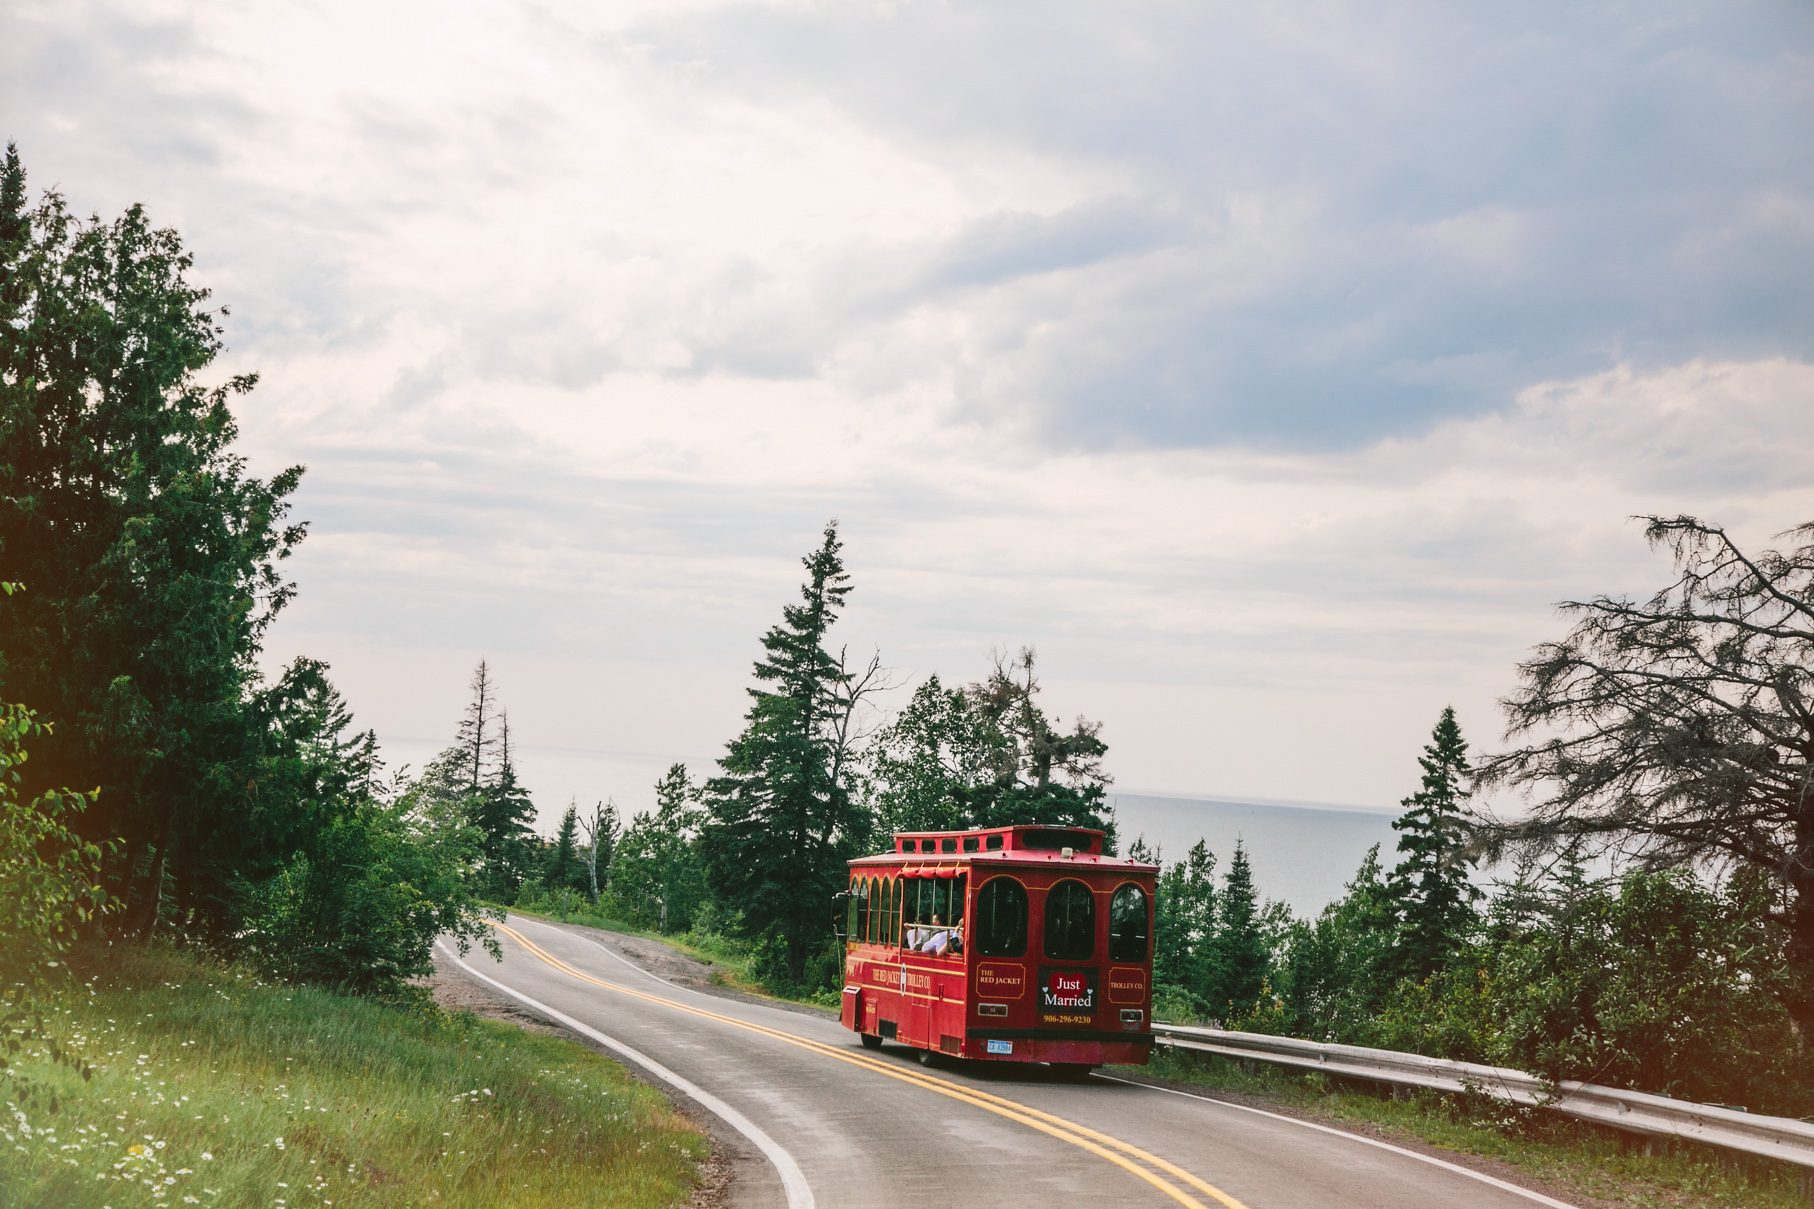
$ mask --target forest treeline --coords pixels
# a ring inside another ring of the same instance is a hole
[[[407,998],[439,934],[482,943],[498,906],[581,902],[635,927],[717,937],[746,949],[760,978],[796,994],[836,986],[841,970],[829,920],[850,859],[881,846],[890,831],[1043,822],[1114,828],[1100,724],[1057,721],[1043,707],[1034,652],[1002,653],[953,683],[931,676],[892,715],[881,708],[895,684],[877,654],[855,658],[834,636],[851,584],[835,522],[803,559],[800,591],[760,639],[743,725],[710,771],[674,766],[627,820],[610,803],[570,804],[553,838],[539,837],[492,665],[478,664],[463,721],[444,752],[418,772],[388,771],[320,661],[299,658],[273,678],[257,671],[265,633],[296,591],[283,566],[307,534],[289,512],[302,467],[257,479],[236,451],[232,404],[255,388],[252,375],[205,382],[222,334],[179,238],[134,208],[114,221],[76,218],[55,192],[31,202],[17,151],[9,147],[0,178],[0,694],[0,956],[6,967],[3,1029],[42,1029],[32,998],[73,936],[102,927],[121,937],[171,935],[254,962],[274,977]],[[1814,982],[1814,527],[1792,530],[1786,550],[1744,553],[1715,525],[1653,518],[1648,535],[1672,554],[1676,578],[1649,600],[1602,597],[1565,606],[1574,628],[1519,667],[1505,752],[1473,763],[1452,712],[1442,713],[1402,811],[1396,851],[1369,854],[1342,898],[1307,920],[1263,900],[1245,852],[1165,854],[1158,893],[1155,964],[1162,1011],[1243,1027],[1456,1056],[1780,1111],[1808,1112]],[[1475,804],[1490,792],[1523,800],[1515,817],[1493,818]],[[1483,890],[1478,868],[1511,871]]]

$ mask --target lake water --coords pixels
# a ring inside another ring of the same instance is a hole
[[[1390,827],[1396,811],[1112,792],[1122,852],[1142,834],[1149,846],[1161,848],[1165,862],[1178,861],[1200,837],[1217,857],[1217,881],[1225,874],[1237,840],[1243,841],[1261,897],[1285,902],[1300,916],[1312,915],[1341,894],[1371,846],[1381,844],[1381,860],[1388,869],[1395,863],[1396,832]]]

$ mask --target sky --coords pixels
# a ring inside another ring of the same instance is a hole
[[[1101,721],[1117,786],[1129,791],[1389,807],[1417,787],[1416,755],[1447,704],[1477,752],[1496,750],[1519,659],[1566,629],[1557,601],[1662,588],[1670,573],[1634,515],[1694,513],[1758,548],[1814,516],[1814,14],[1804,3],[1433,4],[411,3],[10,0],[0,18],[0,137],[17,143],[34,189],[58,189],[79,212],[112,216],[134,201],[182,234],[225,317],[219,375],[256,370],[261,385],[240,404],[241,449],[257,474],[308,466],[294,509],[311,533],[288,567],[300,593],[267,636],[266,667],[318,657],[396,763],[419,764],[453,737],[475,663],[489,661],[547,830],[570,797],[641,809],[668,761],[704,772],[739,728],[760,636],[797,592],[803,557],[835,517],[854,588],[835,639],[894,670],[893,710],[928,673],[958,684],[986,675],[994,652],[1034,646],[1049,711]]]

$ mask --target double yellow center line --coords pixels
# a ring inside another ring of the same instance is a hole
[[[600,979],[551,954],[508,925],[493,922],[492,926],[540,961],[577,980],[611,992],[765,1036],[909,1084],[1000,1116],[1075,1146],[1120,1167],[1189,1209],[1210,1209],[1187,1188],[1201,1193],[1226,1209],[1247,1209],[1242,1203],[1170,1161],[1098,1131],[1014,1101],[861,1053],[827,1044]]]

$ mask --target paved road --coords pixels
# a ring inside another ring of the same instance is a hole
[[[511,917],[504,931],[502,965],[478,952],[454,964],[468,976],[616,1052],[701,1105],[719,1121],[738,1173],[731,1196],[736,1209],[918,1209],[922,1206],[1191,1206],[1200,1209],[1412,1209],[1568,1207],[1561,1202],[1382,1144],[1223,1102],[1097,1075],[1078,1083],[1059,1081],[1040,1068],[920,1066],[914,1052],[892,1045],[872,1054],[833,1020],[707,994],[665,981],[621,955],[610,934]]]

